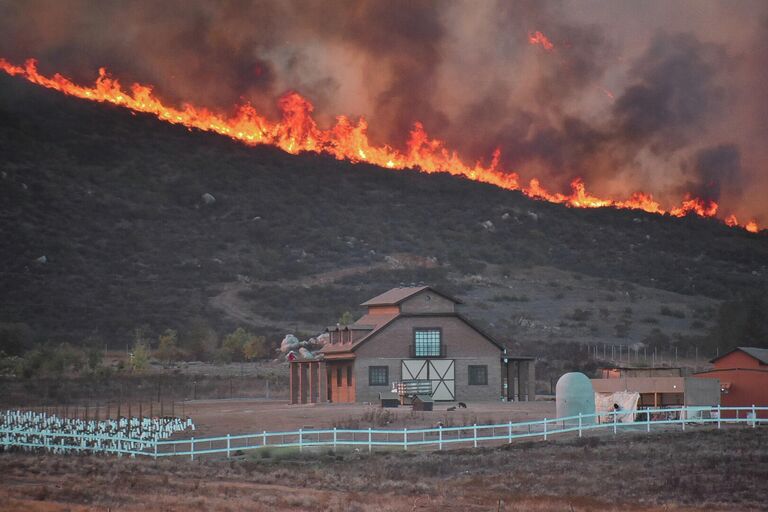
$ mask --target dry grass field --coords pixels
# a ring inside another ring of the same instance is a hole
[[[390,512],[419,510],[492,511],[536,510],[544,511],[630,510],[634,511],[689,510],[768,510],[768,429],[730,428],[722,430],[695,430],[691,432],[636,434],[513,444],[505,447],[432,453],[426,452],[360,454],[356,452],[288,453],[226,461],[148,460],[117,459],[109,457],[6,454],[0,456],[0,509],[7,511],[163,510],[168,511],[205,510],[223,511],[260,510],[317,511],[321,510]]]

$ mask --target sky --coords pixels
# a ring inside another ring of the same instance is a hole
[[[277,99],[292,90],[312,100],[320,126],[330,126],[337,115],[366,116],[372,141],[402,147],[414,122],[420,121],[431,136],[441,138],[468,161],[489,160],[494,149],[501,149],[501,167],[519,173],[523,179],[538,178],[550,189],[566,191],[573,177],[583,177],[591,192],[619,199],[639,189],[675,204],[688,193],[721,203],[721,210],[768,222],[768,2],[691,0],[453,1],[225,1],[165,0],[161,2],[97,0],[27,1],[0,0],[0,56],[17,63],[36,57],[43,73],[60,72],[83,83],[91,83],[102,65],[125,84],[135,81],[154,85],[157,96],[179,105],[186,102],[228,112],[247,100],[270,117],[278,118]],[[530,42],[538,30],[553,46]]]

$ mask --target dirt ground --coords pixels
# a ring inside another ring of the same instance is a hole
[[[452,403],[437,403],[433,412],[415,412],[408,406],[383,410],[377,406],[357,404],[321,404],[291,405],[286,401],[274,401],[243,399],[221,400],[190,401],[175,404],[175,413],[192,417],[196,427],[195,436],[255,433],[263,431],[286,431],[301,428],[329,428],[333,427],[366,428],[370,427],[389,428],[411,428],[436,426],[439,421],[446,426],[515,422],[554,417],[555,401],[518,402],[486,402],[468,403],[466,408],[459,408],[454,411],[446,411],[449,407],[457,405]]]
[[[432,452],[384,453],[320,453],[205,461],[133,459],[90,456],[60,456],[13,453],[0,454],[0,510],[17,512],[112,511],[270,511],[342,511],[367,512],[442,511],[613,511],[768,510],[768,428],[732,428],[722,429],[691,429],[686,432],[612,435],[541,442],[519,442],[501,447]]]

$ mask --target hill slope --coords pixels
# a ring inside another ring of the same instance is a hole
[[[427,175],[414,171],[396,172],[315,155],[292,156],[269,147],[248,148],[212,134],[191,131],[113,107],[79,101],[6,77],[0,77],[0,287],[3,291],[0,323],[26,324],[39,340],[127,344],[137,326],[154,333],[168,327],[184,330],[205,323],[222,332],[241,324],[268,335],[273,342],[288,329],[311,333],[388,287],[419,282],[434,284],[467,299],[469,316],[477,318],[502,340],[532,347],[543,340],[628,344],[652,335],[699,335],[711,327],[719,302],[765,291],[768,280],[768,238],[699,218],[679,219],[611,209],[579,210],[530,200],[517,193],[444,175]],[[205,202],[203,194],[211,194],[216,202]]]

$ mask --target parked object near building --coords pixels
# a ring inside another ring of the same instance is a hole
[[[379,398],[381,407],[386,408],[395,408],[399,407],[400,403],[399,397],[396,393],[388,392],[379,392]]]
[[[483,401],[503,399],[534,400],[534,358],[510,356],[502,345],[458,312],[461,301],[427,286],[392,289],[363,303],[368,312],[350,326],[336,325],[325,329],[330,338],[313,360],[299,357],[290,363],[291,403],[342,402],[375,402],[383,392],[418,387],[418,394],[426,392],[434,401]]]
[[[433,409],[434,401],[431,396],[425,395],[417,395],[413,400],[413,411],[432,411]]]
[[[585,374],[578,372],[570,372],[561,376],[556,385],[556,414],[558,418],[568,417],[582,415],[595,415],[595,393],[591,381]],[[582,420],[583,425],[590,424],[594,424],[594,416],[590,416]],[[574,420],[569,423],[577,423],[579,420]]]
[[[711,379],[719,382],[720,402],[723,407],[731,407],[768,406],[768,349],[764,349],[749,347],[739,347],[712,360],[714,369],[696,373],[695,377],[702,379]],[[735,411],[723,411],[721,415],[725,418],[735,417]],[[761,418],[768,418],[768,411],[760,411],[756,414]]]
[[[607,395],[626,392],[638,394],[637,408],[649,408],[692,406],[717,406],[720,402],[719,383],[715,381],[709,382],[693,377],[683,377],[680,368],[611,368],[601,369],[601,374],[610,376],[608,378],[592,379],[592,383],[595,393]]]

